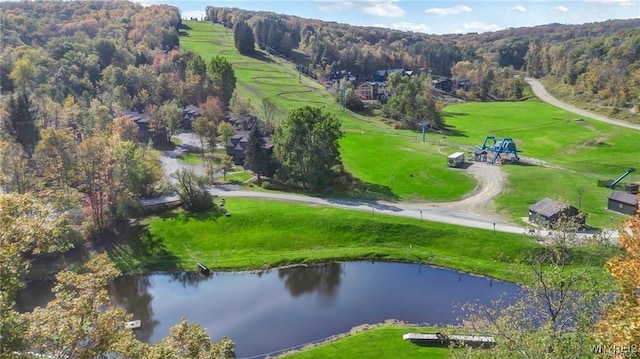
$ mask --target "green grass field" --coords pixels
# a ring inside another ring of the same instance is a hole
[[[326,343],[295,353],[283,356],[280,358],[292,359],[325,358],[369,359],[378,358],[424,358],[437,359],[449,357],[449,348],[426,347],[417,345],[402,339],[402,335],[409,332],[437,332],[438,330],[434,328],[397,325],[390,325],[373,328],[347,336],[332,342]]]
[[[374,213],[275,201],[227,198],[225,207],[232,213],[230,217],[203,214],[193,215],[178,211],[149,217],[140,225],[138,238],[124,241],[111,255],[123,271],[160,270],[196,270],[195,259],[216,270],[264,269],[291,264],[318,262],[358,260],[382,260],[427,263],[507,280],[516,281],[515,272],[522,265],[517,262],[534,251],[539,246],[528,236],[474,229]],[[593,271],[602,274],[605,257],[612,253],[602,253],[602,258],[595,259],[592,264]]]
[[[508,175],[509,182],[506,191],[495,200],[503,214],[515,221],[527,215],[527,207],[544,197],[561,198],[576,207],[580,207],[589,214],[588,224],[597,227],[608,227],[625,217],[606,210],[606,197],[610,193],[609,189],[597,187],[598,179],[615,179],[634,163],[628,156],[633,153],[634,143],[640,142],[640,132],[613,126],[587,119],[576,121],[576,115],[542,103],[531,101],[512,103],[466,103],[447,107],[444,111],[447,123],[461,134],[452,140],[472,148],[473,144],[481,144],[485,134],[500,138],[511,137],[523,151],[521,155],[542,161],[552,167],[517,165],[504,165],[503,169]],[[624,182],[638,181],[640,177],[632,173]]]
[[[610,191],[596,186],[598,179],[614,179],[635,163],[628,155],[635,152],[635,144],[640,142],[640,133],[589,120],[575,121],[578,116],[535,100],[519,102],[489,103],[469,103],[450,105],[444,109],[445,120],[451,128],[447,136],[430,132],[425,143],[421,142],[421,133],[395,130],[374,118],[369,118],[350,112],[342,113],[325,87],[303,76],[299,84],[297,73],[292,65],[276,58],[269,58],[263,53],[254,57],[242,56],[234,49],[231,31],[226,36],[222,26],[208,23],[186,21],[192,29],[181,40],[182,48],[199,53],[206,59],[217,54],[225,56],[232,62],[238,78],[238,92],[240,96],[249,99],[260,115],[260,102],[263,97],[271,98],[279,109],[279,117],[296,107],[307,104],[319,106],[341,118],[346,135],[341,141],[341,153],[346,168],[358,178],[367,183],[372,197],[384,197],[390,199],[444,201],[459,199],[475,187],[475,181],[461,171],[450,171],[445,164],[446,155],[459,150],[471,150],[489,135],[513,138],[525,156],[548,164],[552,167],[504,165],[503,169],[509,175],[507,187],[495,202],[501,213],[515,222],[528,214],[527,207],[545,197],[564,200],[575,206],[580,207],[589,214],[588,224],[597,227],[609,226],[625,217],[606,211],[606,197]],[[635,173],[626,178],[624,182],[639,181],[640,177]]]
[[[240,97],[249,100],[260,117],[262,98],[269,98],[278,108],[278,115],[281,119],[292,109],[306,105],[317,106],[337,116],[342,122],[346,135],[340,143],[342,147],[342,158],[346,168],[356,176],[370,185],[371,197],[379,197],[444,201],[458,199],[475,187],[475,181],[460,171],[446,171],[446,154],[455,150],[455,146],[432,142],[423,143],[419,141],[421,134],[409,131],[397,131],[378,121],[350,112],[342,112],[326,88],[317,82],[303,76],[299,84],[296,69],[289,63],[274,57],[268,58],[262,51],[260,56],[250,57],[241,55],[235,50],[231,31],[226,35],[222,26],[201,22],[185,21],[193,29],[180,39],[183,48],[200,54],[207,61],[214,55],[224,55],[233,65],[237,80],[237,91]]]

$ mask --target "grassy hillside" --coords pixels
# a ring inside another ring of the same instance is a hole
[[[449,143],[420,142],[420,133],[408,131],[396,131],[382,123],[351,112],[342,112],[327,89],[316,81],[302,76],[299,83],[299,76],[293,65],[273,56],[269,57],[260,51],[254,58],[241,55],[234,48],[232,32],[225,33],[223,26],[201,22],[187,21],[184,23],[193,29],[180,39],[183,49],[198,53],[208,61],[214,55],[224,55],[233,65],[237,79],[237,90],[240,97],[250,100],[258,115],[261,115],[261,98],[268,98],[276,104],[281,119],[292,109],[306,105],[317,106],[337,116],[342,122],[346,136],[341,142],[343,160],[347,169],[357,177],[370,184],[370,195],[379,197],[444,201],[458,199],[475,187],[475,181],[460,171],[446,170],[446,154],[455,150]]]
[[[427,263],[512,281],[520,280],[515,271],[525,265],[519,261],[539,248],[532,237],[456,226],[376,213],[276,201],[227,198],[225,206],[231,214],[230,218],[209,213],[193,215],[178,211],[150,217],[140,225],[138,234],[116,246],[110,254],[124,272],[147,270],[196,270],[194,256],[213,270],[261,269],[293,264],[356,260],[385,260]],[[600,253],[602,258],[595,258],[589,265],[595,275],[604,275],[604,261],[613,253]]]
[[[136,258],[142,263],[121,263],[123,267],[140,265],[155,269],[191,269],[195,267],[191,254],[212,268],[223,270],[267,268],[291,264],[324,261],[373,259],[424,262],[510,280],[507,269],[513,267],[516,259],[538,247],[532,239],[524,236],[455,226],[373,213],[274,201],[228,198],[225,206],[233,216],[221,217],[205,215],[191,215],[180,212],[151,217],[144,223],[148,233],[141,237],[141,245],[155,253],[124,255],[121,260]]]
[[[608,226],[624,217],[606,210],[606,197],[611,190],[596,187],[597,179],[614,179],[636,162],[628,155],[635,152],[635,144],[640,143],[640,133],[589,120],[576,121],[576,115],[537,101],[493,103],[465,103],[448,106],[444,109],[445,119],[451,130],[448,136],[429,132],[426,143],[421,142],[421,135],[416,132],[395,130],[379,121],[349,112],[343,113],[325,88],[313,80],[303,77],[300,84],[293,65],[276,58],[268,58],[264,54],[253,57],[239,56],[233,45],[231,31],[227,35],[221,26],[198,22],[185,22],[193,28],[180,41],[185,50],[196,51],[206,58],[219,54],[226,56],[232,62],[238,78],[238,91],[241,96],[251,100],[259,115],[261,98],[267,97],[276,103],[282,116],[291,109],[304,104],[319,106],[339,117],[347,134],[341,142],[343,160],[347,169],[357,177],[368,183],[372,195],[407,200],[447,201],[459,198],[474,188],[474,181],[462,171],[450,171],[445,164],[446,155],[461,149],[470,151],[484,140],[485,136],[512,137],[525,156],[535,159],[533,163],[549,166],[504,165],[503,169],[508,175],[507,188],[496,201],[499,210],[514,221],[528,215],[527,207],[544,197],[561,198],[589,213],[588,224],[599,227]],[[640,180],[635,172],[625,182]]]

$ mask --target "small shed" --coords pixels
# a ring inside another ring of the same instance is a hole
[[[639,198],[637,195],[621,191],[613,191],[608,197],[608,202],[607,209],[629,215],[635,215],[638,208]]]
[[[586,216],[579,210],[575,207],[547,198],[545,198],[529,207],[529,222],[548,227],[554,227],[557,222],[562,218],[574,220],[577,227],[582,228],[585,226],[586,220]]]
[[[473,151],[474,159],[477,162],[486,162],[487,160],[488,151],[484,150],[477,149]]]

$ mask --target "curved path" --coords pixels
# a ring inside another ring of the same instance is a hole
[[[574,106],[560,101],[548,93],[544,87],[538,80],[531,78],[525,78],[526,82],[532,87],[534,94],[542,100],[552,105],[573,113],[599,121],[618,126],[636,130],[640,130],[640,125],[609,118]]]
[[[338,199],[313,197],[297,194],[277,192],[263,192],[242,190],[236,185],[224,185],[212,187],[210,193],[223,197],[238,197],[267,199],[336,207],[370,212],[373,214],[380,213],[407,217],[468,227],[520,234],[526,233],[527,229],[507,222],[495,213],[492,207],[492,201],[502,190],[507,177],[499,166],[492,165],[488,163],[474,162],[466,170],[478,180],[478,185],[474,191],[461,200],[451,202],[435,203],[419,203]],[[633,129],[640,130],[640,125],[635,125],[615,120],[589,112],[561,102],[549,95],[539,81],[527,77],[527,82],[532,86],[534,93],[544,101],[571,112],[600,121]],[[189,166],[169,157],[167,153],[160,157],[166,176],[182,167]],[[176,200],[177,196],[165,196],[157,199],[143,200],[144,204],[155,204],[168,201]],[[191,145],[196,145],[194,138],[183,138],[184,143],[189,141]]]

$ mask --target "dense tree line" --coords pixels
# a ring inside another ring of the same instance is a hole
[[[519,99],[525,84],[514,77],[520,71],[534,77],[552,76],[570,86],[572,93],[586,100],[620,108],[640,105],[640,79],[640,20],[619,20],[579,25],[554,24],[525,28],[512,28],[500,31],[477,34],[430,35],[373,27],[355,26],[263,12],[255,12],[234,8],[207,7],[207,14],[214,23],[222,23],[231,26],[241,19],[253,29],[256,42],[261,49],[269,48],[287,56],[296,49],[308,56],[304,67],[319,78],[326,78],[332,72],[345,69],[361,76],[360,81],[377,69],[402,68],[413,70],[425,69],[436,75],[451,76],[466,83],[460,96],[473,100]]]
[[[308,56],[309,64],[320,77],[338,69],[344,69],[360,74],[369,74],[378,69],[397,68],[403,67],[409,69],[429,68],[440,74],[449,74],[451,65],[463,58],[462,51],[451,41],[442,37],[411,33],[374,27],[360,27],[343,24],[331,23],[266,12],[255,12],[234,8],[220,8],[209,6],[206,13],[213,22],[232,26],[239,21],[246,21],[253,30],[257,44],[263,50],[268,48],[286,56],[290,55],[293,49],[299,49]]]
[[[103,285],[118,272],[103,257],[97,265],[90,261],[81,273],[65,272],[58,277],[57,298],[45,308],[26,315],[15,313],[14,300],[32,258],[44,253],[67,250],[73,245],[99,245],[110,239],[114,222],[139,211],[139,198],[160,193],[167,187],[153,146],[165,144],[181,125],[184,105],[202,105],[204,118],[210,121],[214,113],[223,113],[235,89],[235,74],[225,58],[204,59],[197,55],[180,51],[178,33],[181,23],[178,8],[164,5],[144,7],[135,3],[106,1],[74,2],[44,1],[40,2],[7,2],[2,4],[0,45],[0,195],[0,357],[30,349],[58,357],[94,357],[107,353],[121,353],[123,357],[178,358],[189,356],[229,358],[233,356],[233,343],[227,340],[213,344],[202,328],[181,321],[159,345],[150,346],[135,340],[131,331],[121,327],[126,315],[106,302]],[[148,126],[140,126],[119,112],[132,109],[145,112]],[[140,142],[139,131],[147,131],[151,143]],[[207,107],[209,101],[218,105],[214,110]]]

